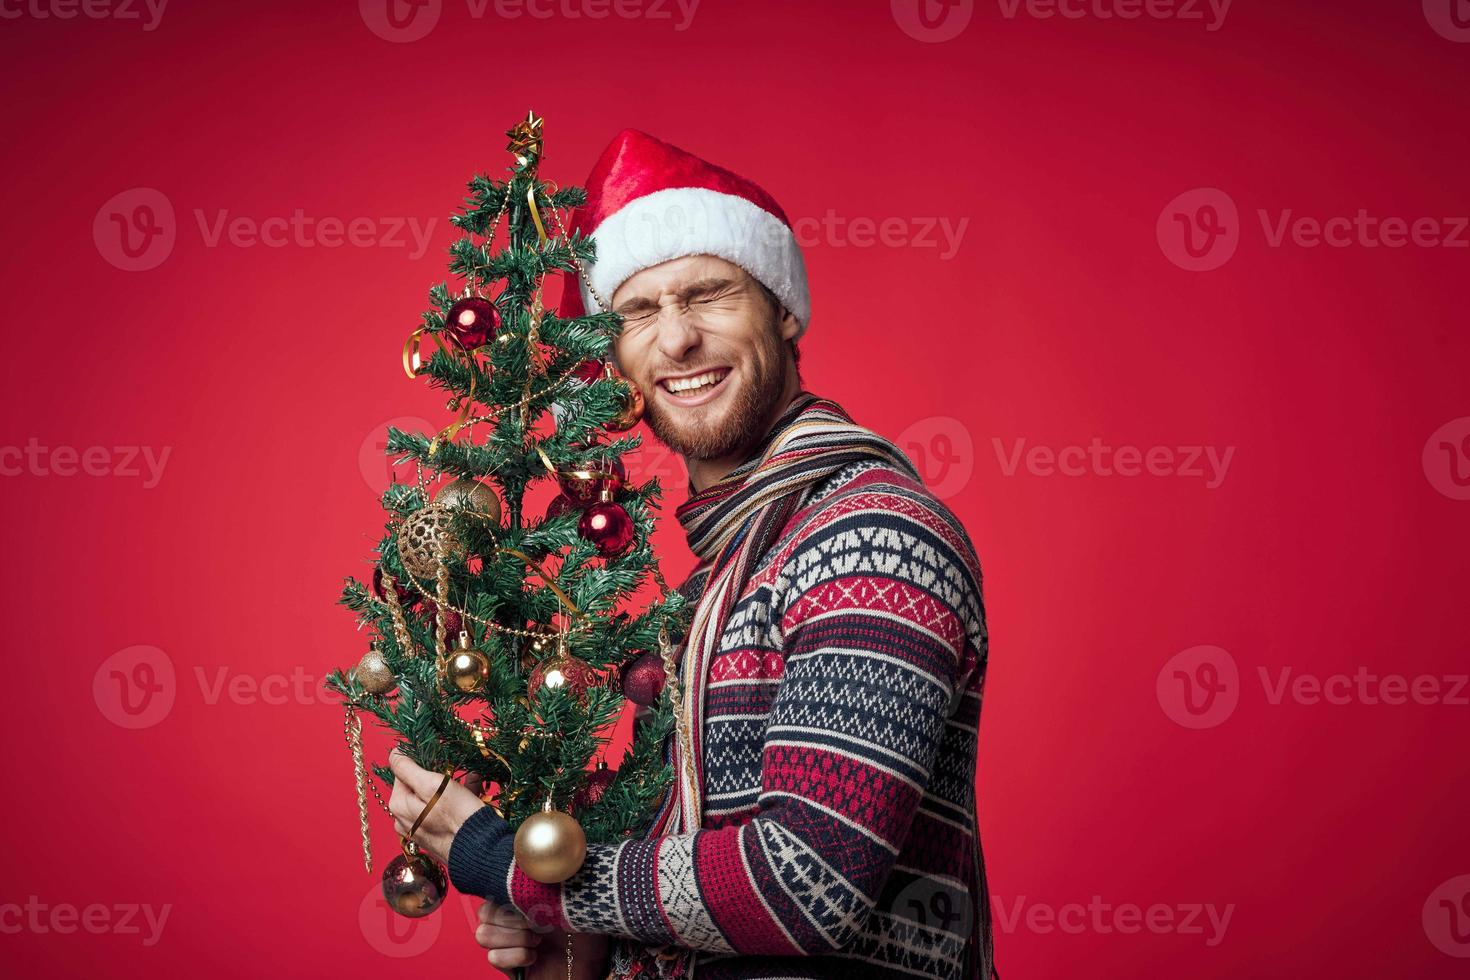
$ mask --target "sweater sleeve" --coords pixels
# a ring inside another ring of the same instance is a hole
[[[782,565],[787,592],[776,611],[784,638],[784,669],[761,745],[762,774],[756,814],[742,825],[589,847],[583,869],[559,886],[531,881],[511,861],[508,827],[492,812],[471,818],[454,841],[449,870],[457,887],[515,907],[535,923],[723,953],[782,956],[831,954],[857,939],[903,844],[928,782],[950,710],[965,643],[964,597],[943,585],[966,580],[964,557],[941,535],[909,534],[913,524],[890,508],[883,517],[859,515],[863,530],[882,524],[877,534],[859,532],[849,521],[837,519],[805,536]]]

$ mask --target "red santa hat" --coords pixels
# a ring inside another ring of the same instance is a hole
[[[596,242],[596,261],[586,268],[598,296],[608,303],[619,286],[637,272],[671,259],[698,254],[714,255],[734,263],[766,286],[800,323],[797,336],[804,332],[810,316],[810,296],[802,253],[784,211],[758,184],[635,129],[625,129],[610,142],[586,181],[587,201],[572,217],[569,228]],[[569,277],[559,313],[565,319],[601,309],[586,283]]]

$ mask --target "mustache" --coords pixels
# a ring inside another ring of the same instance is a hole
[[[733,365],[729,362],[714,362],[707,365],[694,367],[672,365],[649,371],[646,377],[649,383],[654,383],[655,379],[659,379],[670,376],[690,376],[700,374],[712,370],[733,370]]]

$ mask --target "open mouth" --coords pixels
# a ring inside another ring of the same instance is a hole
[[[703,372],[699,374],[676,378],[669,378],[659,382],[658,387],[672,403],[685,407],[692,407],[709,401],[721,391],[726,380],[731,373],[731,369],[724,367]]]

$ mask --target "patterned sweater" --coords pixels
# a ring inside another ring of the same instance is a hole
[[[979,562],[958,519],[922,485],[884,463],[855,463],[811,489],[738,598],[711,664],[706,719],[706,818],[698,832],[590,846],[584,867],[561,885],[543,885],[527,877],[511,860],[509,828],[487,807],[469,819],[456,837],[448,860],[455,887],[516,908],[534,922],[613,937],[613,976],[634,950],[667,944],[696,950],[691,972],[699,980],[913,976],[973,980],[980,916],[988,917],[975,816],[976,746],[988,646]],[[710,568],[703,562],[680,589],[696,601]]]

